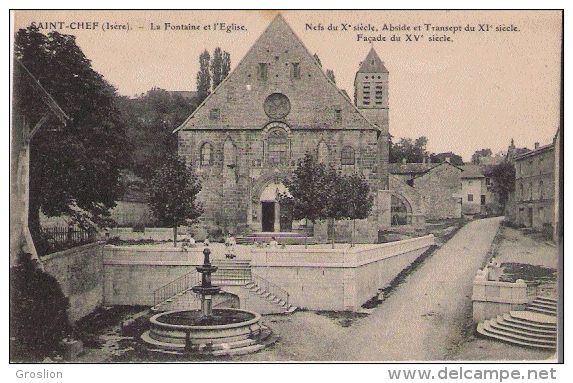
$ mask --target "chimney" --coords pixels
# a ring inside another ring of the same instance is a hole
[[[535,142],[534,144],[534,148],[537,149],[539,148],[539,142]]]
[[[406,158],[402,158],[402,164],[406,164],[407,163],[407,159]]]

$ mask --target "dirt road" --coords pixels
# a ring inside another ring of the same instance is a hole
[[[361,318],[349,327],[341,327],[330,320],[311,312],[297,313],[288,319],[272,318],[269,324],[282,337],[281,342],[272,348],[253,355],[245,356],[239,360],[253,360],[374,361],[435,361],[449,359],[458,342],[462,341],[462,334],[466,321],[467,306],[471,304],[472,280],[478,268],[482,266],[491,243],[502,218],[493,218],[471,222],[464,227],[449,241],[440,248],[412,274],[378,307],[367,318]]]

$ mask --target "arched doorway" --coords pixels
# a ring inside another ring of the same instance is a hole
[[[288,232],[292,231],[292,207],[285,203],[281,204],[279,202],[279,198],[281,194],[290,195],[286,187],[280,182],[273,182],[269,184],[262,190],[260,198],[261,208],[261,223],[263,232]]]
[[[398,225],[406,225],[411,223],[411,219],[412,213],[411,207],[408,201],[404,198],[396,194],[392,194],[391,199],[391,223],[393,226]]]

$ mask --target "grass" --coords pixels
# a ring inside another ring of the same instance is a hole
[[[368,316],[368,314],[364,313],[360,313],[349,311],[335,311],[322,310],[314,312],[318,315],[324,316],[335,321],[339,325],[343,327],[348,327],[352,325],[355,321],[361,318]]]

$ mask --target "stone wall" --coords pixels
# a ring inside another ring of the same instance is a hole
[[[443,163],[433,168],[423,175],[414,180],[414,187],[422,194],[424,202],[426,219],[461,218],[461,169],[458,168],[448,163]]]
[[[194,270],[196,266],[203,263],[202,249],[196,248],[185,250],[178,248],[171,249],[167,247],[139,246],[112,246],[108,245],[104,249],[103,266],[104,270],[103,277],[103,299],[105,304],[112,305],[154,305],[153,292],[161,287]]]
[[[507,313],[511,310],[523,310],[528,302],[527,291],[527,286],[523,280],[519,280],[514,283],[489,280],[490,269],[486,267],[482,270],[479,269],[473,281],[473,293],[472,297],[473,313],[473,319],[477,322],[494,318],[498,315]]]
[[[251,249],[251,272],[290,293],[290,302],[296,306],[317,310],[357,310],[361,305],[374,296],[402,270],[409,265],[421,254],[435,242],[432,235],[424,237],[377,245],[363,245],[352,248],[346,246],[333,249],[326,247],[318,248],[314,246],[306,249],[301,246],[288,246],[284,249]],[[103,296],[105,305],[154,305],[153,292],[163,286],[192,271],[203,262],[202,249],[196,248],[188,250],[134,246],[107,246],[104,250]],[[229,291],[246,298],[246,294],[230,289]],[[252,296],[251,304],[258,304]]]
[[[399,272],[408,266],[435,242],[432,235],[423,237],[377,245],[361,246],[353,248],[343,247],[333,249],[325,248],[303,250],[299,248],[273,249],[253,249],[252,254],[252,272],[289,292],[291,303],[299,307],[315,310],[358,310],[362,304],[374,296],[397,276]]]
[[[70,308],[68,314],[71,321],[74,322],[86,315],[90,313],[102,303],[103,293],[103,243],[94,243],[51,254],[42,258],[42,263],[45,271],[57,279],[65,296],[69,298],[70,302]]]

